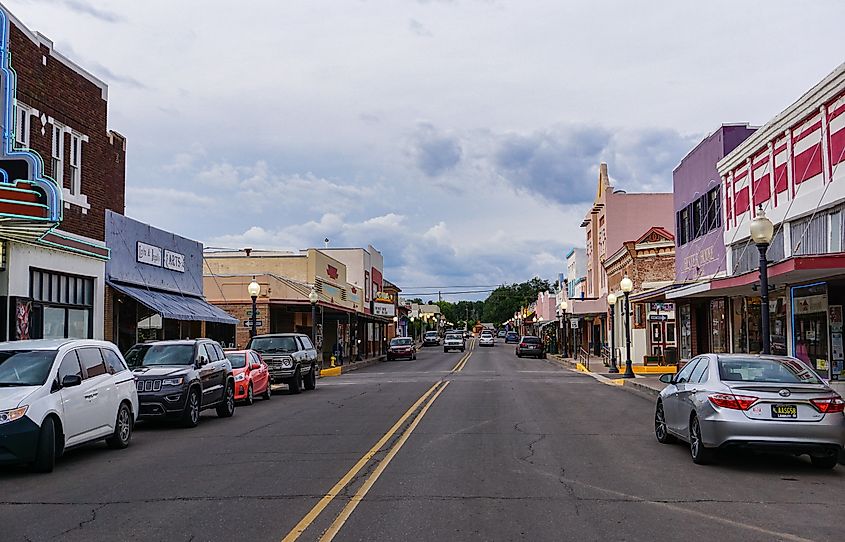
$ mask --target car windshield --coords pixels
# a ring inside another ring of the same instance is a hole
[[[249,344],[249,348],[260,353],[287,353],[296,352],[298,349],[295,338],[291,336],[284,336],[282,337],[257,337],[252,339]]]
[[[719,368],[721,380],[726,381],[770,383],[796,383],[819,384],[823,382],[814,371],[797,359],[789,358],[758,358],[754,357],[742,358],[719,358]]]
[[[226,355],[227,358],[230,362],[233,369],[244,368],[246,365],[246,355],[243,353],[239,353],[227,352]]]
[[[541,340],[537,337],[523,337],[522,342],[526,343],[527,344],[539,344]]]
[[[480,335],[483,337],[492,337],[493,335],[493,334],[488,332],[484,332]]]
[[[146,367],[153,366],[194,365],[194,344],[140,344],[132,347],[127,353],[125,358],[130,368]]]
[[[435,337],[437,336],[437,332],[435,331],[429,331],[428,333],[427,331],[425,335],[428,337]]]
[[[35,386],[43,385],[48,377],[57,353],[57,350],[5,350],[0,352],[0,387]]]
[[[456,334],[450,334],[446,336],[446,339],[457,340],[463,340],[463,336],[460,334],[454,333]]]
[[[507,335],[509,337],[515,337],[518,335],[514,332],[508,332]]]
[[[408,346],[412,344],[412,339],[407,337],[404,337],[400,338],[395,338],[390,341],[390,346]]]

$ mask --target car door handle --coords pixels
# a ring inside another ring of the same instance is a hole
[[[95,392],[85,395],[85,399],[89,399],[90,400],[95,398],[98,396],[98,392]]]

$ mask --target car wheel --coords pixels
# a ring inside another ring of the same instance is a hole
[[[272,392],[271,387],[272,383],[268,380],[266,388],[263,394],[262,393],[262,397],[264,400],[268,400],[272,397]]]
[[[418,359],[417,358],[416,354],[414,354],[411,359],[414,360]]]
[[[133,422],[131,410],[126,403],[121,403],[117,413],[115,427],[113,435],[105,440],[107,444],[111,449],[123,449],[129,446],[133,428]]]
[[[305,379],[304,386],[306,390],[315,390],[317,385],[316,372],[316,368],[312,366],[312,367]]]
[[[822,469],[834,469],[838,462],[838,453],[830,453],[826,455],[811,455],[810,457],[812,464],[815,468]]]
[[[690,450],[693,462],[696,464],[703,465],[711,463],[713,460],[715,450],[705,447],[702,441],[700,424],[697,417],[694,413],[690,420],[689,428],[690,440]]]
[[[294,375],[288,380],[288,384],[289,390],[291,394],[299,394],[301,391],[301,376],[297,370]]]
[[[195,388],[190,390],[181,419],[181,425],[185,427],[192,428],[198,426],[200,415],[200,396],[199,391]]]
[[[448,348],[444,348],[444,353],[448,353],[449,349],[448,351]]]
[[[56,457],[56,450],[55,443],[56,439],[55,424],[52,417],[47,417],[42,424],[39,435],[35,458],[31,465],[32,471],[43,473],[48,473],[53,471]]]
[[[251,382],[248,386],[247,395],[245,402],[246,405],[253,405],[254,403],[254,390],[253,385]]]
[[[662,401],[658,401],[656,406],[655,417],[655,435],[658,441],[662,444],[669,444],[674,442],[675,438],[669,434],[665,419],[665,414]]]
[[[224,396],[224,399],[222,403],[216,407],[216,412],[219,418],[230,418],[234,413],[235,408],[234,391],[234,383],[227,384]]]

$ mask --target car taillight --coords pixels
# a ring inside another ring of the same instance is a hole
[[[527,343],[520,343],[520,345],[519,346],[523,348],[526,347],[527,347]]]
[[[748,396],[718,393],[709,395],[708,398],[712,404],[719,407],[737,410],[748,410],[752,405],[758,401],[758,398],[753,396]]]
[[[827,414],[828,413],[840,413],[845,411],[845,402],[840,396],[831,398],[811,399],[810,401],[817,410],[821,413]]]

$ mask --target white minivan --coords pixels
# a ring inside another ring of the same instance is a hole
[[[29,463],[36,472],[49,472],[53,470],[55,460],[65,449],[104,438],[111,448],[128,447],[138,412],[138,399],[134,377],[116,346],[109,342],[78,339],[44,339],[0,343],[0,464]]]

